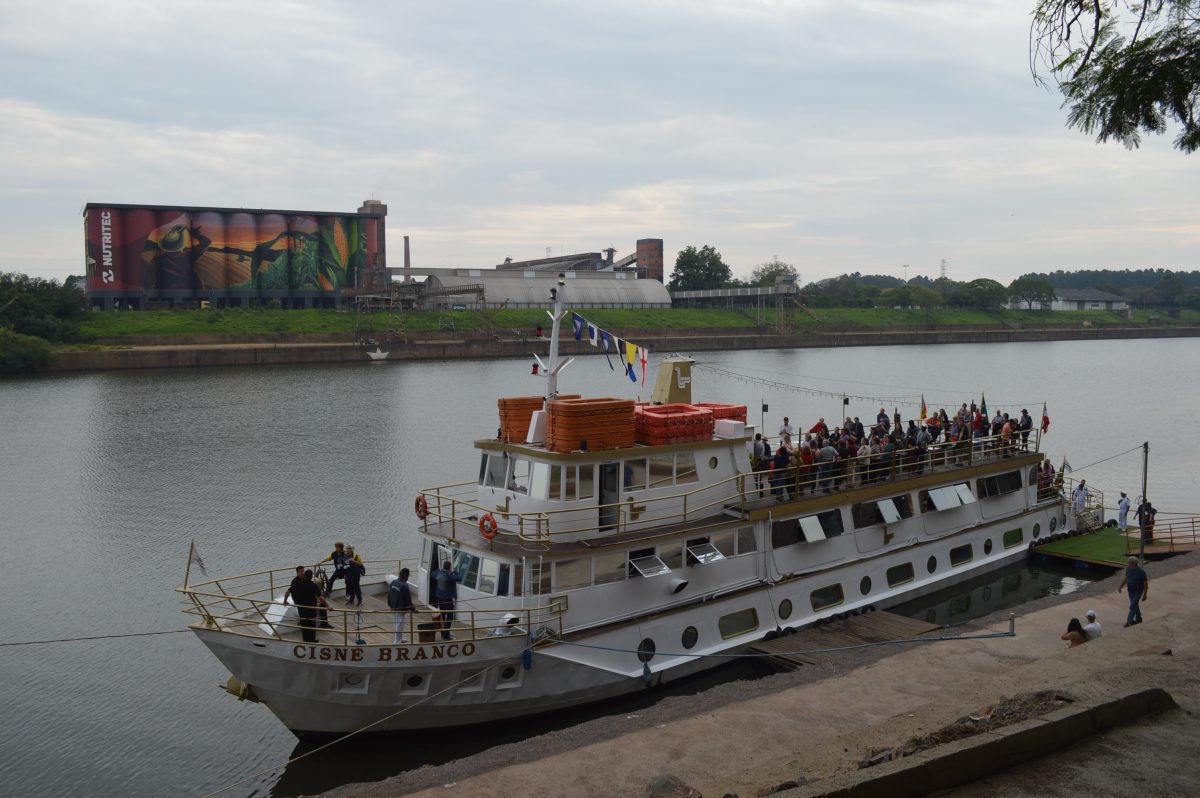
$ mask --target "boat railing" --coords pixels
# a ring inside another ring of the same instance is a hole
[[[184,611],[199,618],[205,627],[247,637],[285,639],[284,635],[301,630],[299,617],[287,613],[294,603],[283,603],[282,598],[294,575],[294,569],[274,569],[190,583],[176,589],[188,599]],[[332,636],[340,638],[340,645],[364,645],[364,633],[386,633],[385,640],[374,640],[370,645],[390,645],[394,635],[396,615],[401,615],[401,634],[412,642],[433,642],[444,621],[433,608],[418,608],[418,612],[394,613],[390,608],[377,610],[343,606],[333,600],[318,610],[332,627],[319,630],[326,645]],[[453,636],[460,642],[525,632],[555,635],[561,634],[561,620],[566,608],[561,599],[548,599],[544,605],[476,608],[463,601],[453,612]],[[367,560],[368,573],[397,572],[403,567],[416,567],[416,560]]]
[[[1074,479],[1065,477],[1060,480],[1066,495],[1071,497],[1071,512],[1075,520],[1075,528],[1081,531],[1095,531],[1104,526],[1104,493],[1092,487],[1088,487],[1080,504],[1076,504],[1075,493],[1076,483]]]
[[[1178,517],[1163,521],[1155,517],[1144,521],[1139,521],[1137,525],[1121,531],[1126,535],[1126,555],[1137,555],[1142,549],[1141,538],[1146,538],[1144,548],[1146,552],[1156,554],[1172,554],[1193,551],[1200,547],[1200,516]]]
[[[641,539],[654,537],[646,532],[662,525],[664,534],[670,534],[681,524],[701,535],[705,521],[717,522],[728,511],[747,513],[754,502],[772,495],[786,499],[808,492],[836,493],[850,488],[889,482],[932,473],[945,472],[1039,451],[1040,431],[1033,430],[1028,441],[1018,433],[1004,440],[1001,436],[985,436],[933,444],[922,450],[902,447],[890,453],[868,454],[826,464],[805,465],[793,456],[786,469],[749,470],[717,482],[667,495],[641,499],[636,492],[610,504],[508,513],[502,507],[479,502],[476,482],[466,482],[426,489],[422,494],[427,503],[425,523],[446,523],[452,538],[479,532],[479,522],[486,514],[498,519],[496,534],[500,540],[508,539],[524,548],[545,549],[554,540],[601,538],[616,544],[635,530]],[[1039,502],[1059,498],[1057,489],[1052,496],[1039,490]]]

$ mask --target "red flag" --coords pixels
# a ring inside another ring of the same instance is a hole
[[[924,399],[922,394],[921,400],[921,404],[919,416],[919,421],[925,421],[927,417],[927,407]]]
[[[1041,430],[1042,434],[1046,434],[1047,431],[1050,424],[1050,418],[1047,413],[1047,408],[1044,402],[1041,423]]]

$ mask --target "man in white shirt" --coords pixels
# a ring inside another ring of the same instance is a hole
[[[1083,628],[1084,633],[1088,641],[1094,640],[1102,636],[1102,629],[1101,625],[1098,621],[1094,610],[1088,610],[1086,617],[1088,622]]]
[[[1089,493],[1086,487],[1086,480],[1081,480],[1078,485],[1074,488],[1072,493],[1073,503],[1073,508],[1076,513],[1082,512],[1085,508]]]
[[[784,417],[783,422],[779,430],[779,436],[784,444],[789,447],[791,446],[794,434],[794,429],[790,422],[788,417]]]
[[[1127,517],[1131,502],[1125,491],[1121,491],[1121,498],[1118,504],[1118,508],[1119,514],[1117,523],[1119,530],[1124,531],[1127,526]]]

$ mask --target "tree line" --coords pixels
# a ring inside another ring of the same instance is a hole
[[[866,275],[856,272],[809,283],[799,288],[805,304],[817,307],[957,307],[994,310],[1012,302],[1027,308],[1052,302],[1059,288],[1094,288],[1124,297],[1141,307],[1186,307],[1200,309],[1200,271],[1178,272],[1162,269],[1135,270],[1085,270],[1076,272],[1028,273],[1005,285],[986,278],[963,282],[943,278],[931,279],[921,274],[907,280],[888,275]],[[773,286],[780,279],[799,283],[798,269],[776,257],[756,266],[747,280],[736,279],[718,251],[709,244],[701,247],[689,246],[679,253],[668,287],[670,291]]]
[[[77,341],[81,338],[78,322],[87,309],[86,294],[68,283],[32,277],[18,273],[0,273],[0,374],[14,374],[31,373],[49,364],[51,357],[50,344]]]

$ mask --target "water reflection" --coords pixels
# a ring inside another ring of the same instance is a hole
[[[1018,562],[998,570],[957,584],[895,607],[889,608],[892,612],[943,626],[956,625],[1050,595],[1067,595],[1094,581],[1109,576],[1114,569],[1094,567],[1081,568],[1071,564],[1030,561]]]

